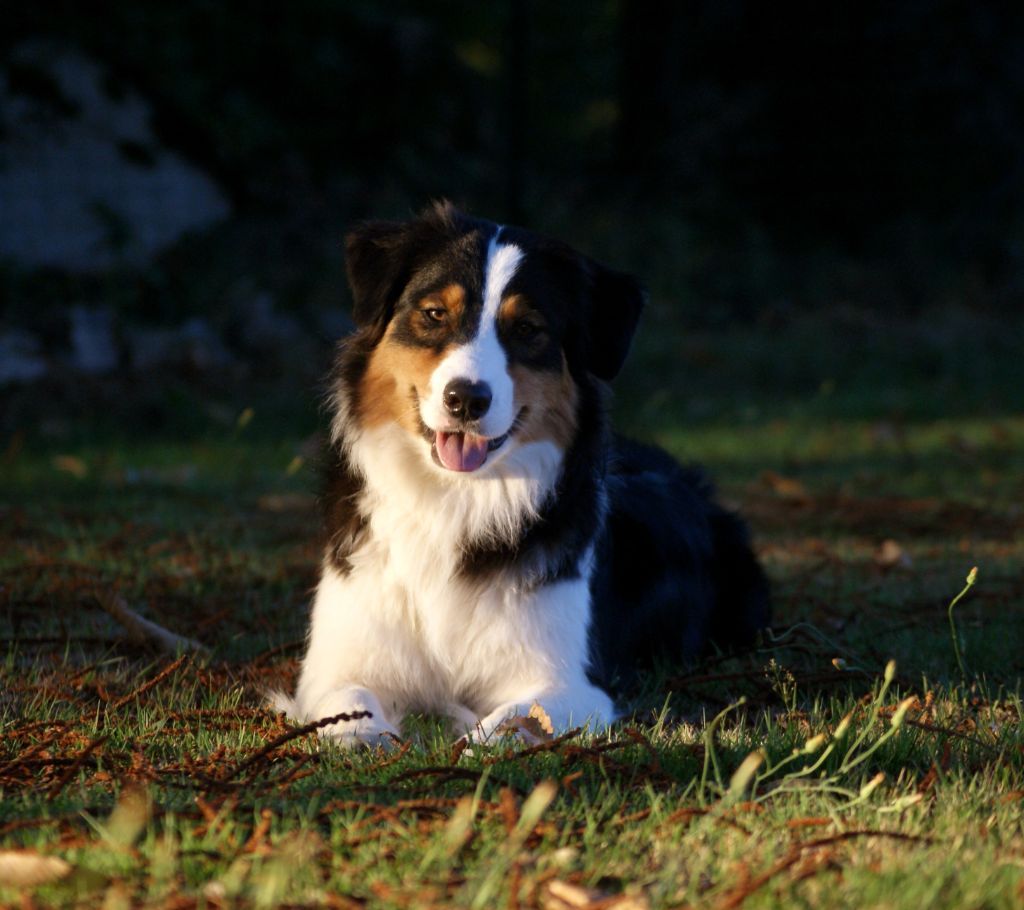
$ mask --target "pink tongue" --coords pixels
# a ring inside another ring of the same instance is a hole
[[[437,431],[435,445],[441,463],[449,470],[464,472],[474,471],[482,465],[486,459],[488,451],[488,442],[487,438],[465,433],[448,433]]]

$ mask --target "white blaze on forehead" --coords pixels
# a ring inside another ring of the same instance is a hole
[[[509,431],[514,417],[513,386],[507,367],[507,356],[498,338],[497,321],[501,301],[524,256],[522,249],[513,244],[499,244],[500,227],[489,242],[484,266],[483,305],[475,338],[450,352],[436,368],[431,378],[429,395],[421,404],[421,417],[431,429],[442,429],[451,425],[451,420],[444,407],[442,398],[445,385],[456,379],[487,383],[491,387],[492,401],[487,413],[480,421],[482,434],[489,437],[499,436]]]
[[[497,244],[502,229],[499,229],[489,243],[486,265],[480,331],[484,331],[486,327],[493,325],[497,317],[498,310],[506,288],[514,276],[523,257],[523,251],[514,244]]]

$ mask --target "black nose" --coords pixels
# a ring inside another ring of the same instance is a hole
[[[443,392],[443,400],[445,408],[452,417],[467,420],[476,420],[483,416],[489,408],[492,398],[490,387],[485,382],[473,382],[462,379],[455,379],[448,383]]]

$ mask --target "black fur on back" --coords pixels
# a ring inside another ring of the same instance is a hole
[[[752,645],[758,630],[768,625],[770,612],[767,581],[751,549],[745,523],[715,502],[711,485],[698,468],[684,468],[663,450],[615,437],[606,477],[610,509],[598,544],[595,571],[592,577],[591,680],[609,691],[620,692],[633,686],[638,670],[648,669],[660,661],[677,664],[698,657],[711,643],[724,649]]]

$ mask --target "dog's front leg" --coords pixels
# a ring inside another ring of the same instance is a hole
[[[397,725],[401,718],[393,696],[373,683],[387,678],[387,668],[393,656],[385,630],[379,623],[372,607],[377,591],[357,578],[343,575],[331,568],[325,568],[318,586],[313,606],[308,650],[303,660],[297,691],[288,712],[301,721],[309,722],[345,714],[368,712],[370,716],[335,722],[320,729],[320,735],[334,738],[343,746],[390,744],[391,738],[400,736]]]
[[[607,693],[590,683],[586,676],[589,659],[590,594],[587,579],[588,560],[584,560],[579,577],[551,583],[524,593],[516,592],[509,600],[503,617],[507,625],[494,623],[495,648],[500,649],[502,641],[519,641],[514,649],[505,648],[504,660],[495,660],[495,683],[489,704],[484,703],[484,714],[468,734],[475,739],[488,739],[508,717],[528,714],[533,702],[539,704],[550,718],[556,733],[578,726],[588,725],[592,731],[604,728],[615,719],[614,703]]]

